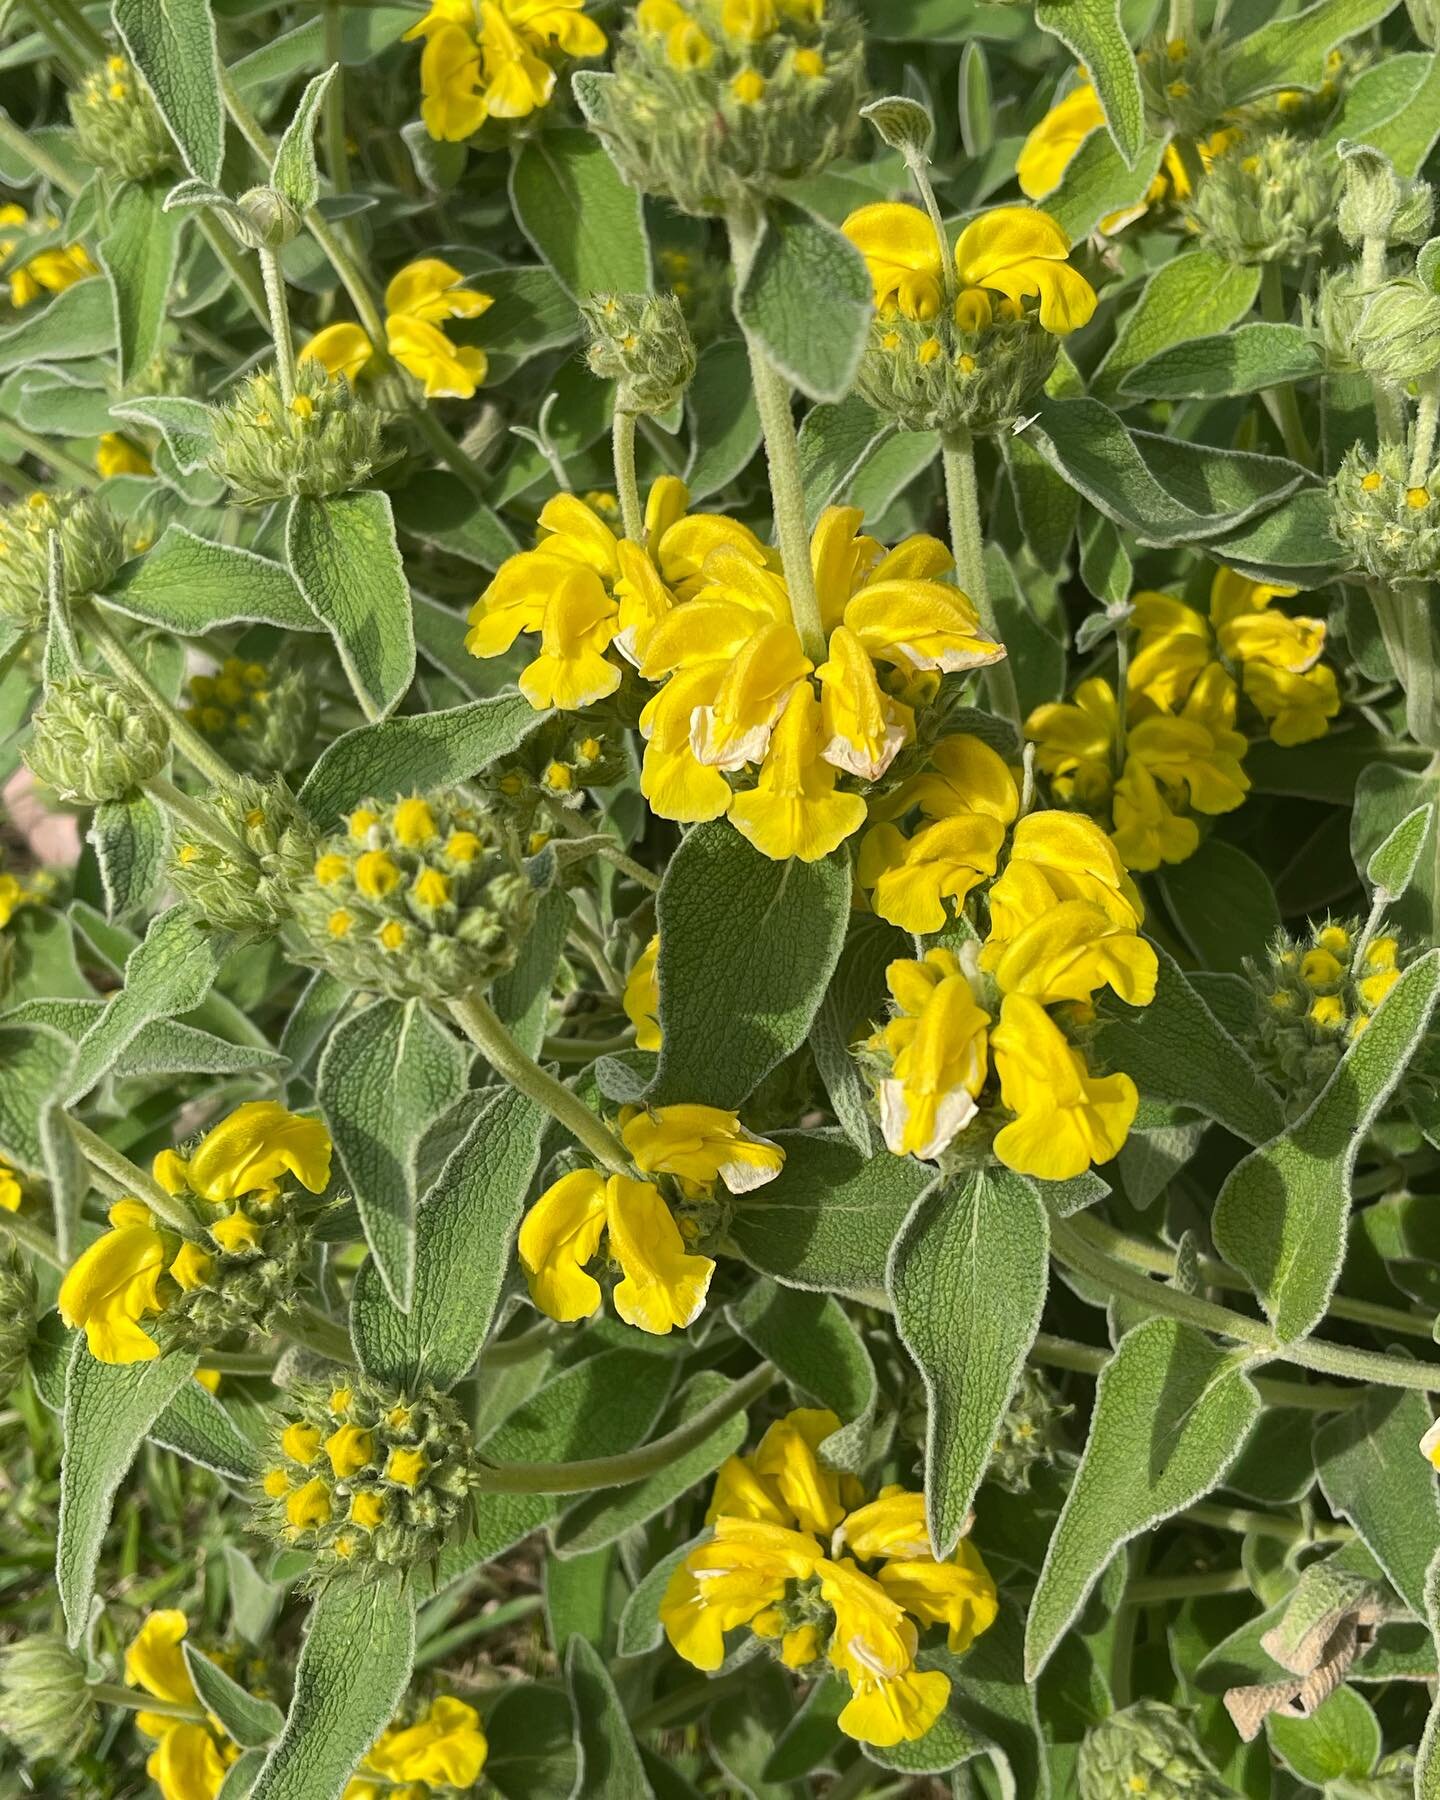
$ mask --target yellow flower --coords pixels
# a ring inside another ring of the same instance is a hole
[[[821,1545],[808,1534],[763,1521],[723,1517],[715,1521],[715,1538],[695,1548],[673,1574],[659,1607],[659,1616],[672,1647],[693,1666],[708,1671],[718,1668],[724,1659],[724,1635],[784,1598],[787,1582],[811,1578],[824,1560]]]
[[[1002,1003],[1000,1022],[990,1037],[1005,1108],[1018,1116],[996,1135],[994,1152],[1008,1168],[1046,1180],[1066,1180],[1114,1156],[1126,1139],[1138,1107],[1138,1093],[1132,1080],[1122,1072],[1102,1079],[1091,1076],[1082,1054],[1071,1046],[1040,1004],[1025,995],[1009,994]]]
[[[325,327],[312,337],[299,352],[299,360],[310,359],[318,361],[331,376],[342,376],[353,385],[372,360],[374,348],[369,337],[359,325],[347,321]]]
[[[100,435],[95,458],[95,466],[98,474],[105,479],[123,475],[151,476],[155,471],[147,455],[120,433],[107,432]]]
[[[851,1512],[845,1520],[838,1538],[861,1560],[869,1561],[879,1558],[921,1559],[930,1555],[930,1542],[926,1525],[924,1496],[897,1485],[883,1487],[877,1499]]]
[[[930,1160],[939,1156],[976,1114],[976,1100],[987,1074],[987,1031],[991,1016],[977,1004],[967,976],[952,951],[936,947],[919,962],[900,960],[890,963],[885,978],[900,1015],[879,1033],[876,1042],[892,1055],[893,1065],[879,1092],[882,1131],[891,1153]]]
[[[950,1680],[943,1672],[909,1670],[897,1676],[874,1676],[861,1672],[852,1681],[853,1695],[836,1720],[841,1730],[857,1741],[883,1748],[921,1738],[932,1728],[949,1699]]]
[[[291,1113],[272,1100],[245,1103],[207,1133],[186,1161],[173,1151],[160,1152],[153,1165],[154,1178],[172,1195],[185,1189],[215,1204],[227,1203],[249,1194],[269,1194],[286,1172],[312,1194],[323,1192],[330,1179],[331,1141],[323,1122]]]
[[[1134,595],[1132,624],[1138,635],[1127,678],[1127,696],[1132,711],[1142,701],[1166,711],[1181,703],[1212,658],[1211,633],[1205,617],[1181,600],[1161,592],[1145,591]]]
[[[1025,722],[1026,737],[1036,744],[1036,764],[1049,777],[1055,796],[1086,808],[1103,805],[1110,795],[1113,778],[1113,751],[1119,735],[1119,709],[1111,683],[1096,676],[1077,685],[1070,703],[1047,703],[1033,710]]]
[[[927,213],[910,204],[878,203],[851,212],[841,228],[865,258],[874,285],[876,305],[883,315],[896,307],[908,319],[927,320],[939,314],[944,292],[942,249]]]
[[[172,1714],[140,1710],[136,1716],[137,1727],[157,1743],[145,1766],[164,1800],[216,1800],[229,1764],[239,1752],[228,1742],[223,1749],[206,1724],[184,1720]],[[158,1699],[174,1703],[198,1705],[198,1697],[180,1646],[189,1629],[184,1613],[170,1609],[149,1613],[125,1653],[125,1677],[128,1684],[140,1687]]]
[[[294,1422],[285,1428],[281,1437],[281,1447],[285,1455],[303,1466],[308,1466],[314,1462],[319,1453],[320,1445],[320,1433],[317,1427],[299,1422]]]
[[[1237,696],[1234,683],[1220,663],[1210,663],[1194,684],[1180,714],[1158,713],[1141,720],[1127,732],[1128,755],[1144,765],[1162,786],[1185,797],[1192,810],[1209,815],[1230,811],[1242,804],[1250,784],[1241,764],[1247,747],[1245,737],[1234,728]]]
[[[52,246],[11,270],[7,280],[10,303],[18,309],[28,306],[43,292],[58,293],[99,271],[80,242],[63,247]],[[11,203],[0,207],[0,228],[17,226],[26,230],[46,228],[51,229],[58,225],[58,218],[40,222],[32,221],[22,206]],[[9,259],[17,248],[18,238],[0,236],[0,262]]]
[[[395,1446],[390,1452],[384,1471],[385,1479],[412,1490],[417,1486],[429,1465],[423,1451],[418,1449]]]
[[[1178,864],[1194,854],[1199,845],[1199,828],[1192,819],[1177,814],[1146,765],[1134,758],[1128,758],[1122,775],[1113,790],[1113,844],[1127,869],[1144,872],[1158,868],[1162,862]]]
[[[374,1438],[372,1432],[348,1423],[338,1428],[325,1442],[325,1450],[335,1477],[343,1480],[353,1476],[374,1460]]]
[[[189,1629],[185,1613],[173,1608],[149,1612],[125,1652],[125,1680],[129,1685],[141,1687],[155,1698],[177,1703],[192,1703],[195,1699],[195,1690],[180,1646]]]
[[[995,1584],[977,1550],[968,1540],[962,1540],[951,1559],[938,1564],[927,1554],[888,1561],[878,1572],[877,1579],[890,1598],[924,1624],[944,1624],[947,1629],[948,1649],[961,1654],[997,1619],[999,1606]]]
[[[1054,105],[1028,135],[1016,160],[1016,176],[1022,192],[1029,199],[1042,199],[1058,187],[1066,170],[1086,139],[1105,124],[1105,115],[1095,88],[1088,81],[1077,86]]]
[[[166,1261],[165,1245],[146,1208],[136,1199],[122,1199],[109,1209],[110,1229],[89,1246],[70,1268],[61,1285],[57,1304],[67,1326],[85,1328],[90,1352],[98,1360],[109,1363],[131,1363],[156,1359],[160,1353],[158,1344],[140,1327],[139,1320],[164,1310],[157,1288]]]
[[[1002,994],[1024,994],[1045,1006],[1066,1000],[1087,1001],[1105,984],[1130,1006],[1144,1006],[1154,998],[1158,967],[1154,949],[1136,934],[1134,923],[1117,922],[1088,900],[1066,900],[1048,909],[1007,940],[1002,954],[994,961],[992,972]]]
[[[835,793],[839,771],[821,755],[820,708],[808,683],[796,686],[777,725],[755,789],[734,796],[729,815],[736,828],[766,856],[778,861],[793,857],[811,863],[827,855],[864,823],[866,809],[863,797]]]
[[[835,1624],[827,1658],[850,1682],[853,1696],[838,1718],[841,1729],[854,1739],[884,1747],[925,1735],[947,1703],[951,1683],[943,1672],[915,1672],[916,1627],[879,1583],[847,1559],[823,1562],[818,1571],[821,1595],[834,1611]]]
[[[727,36],[751,43],[759,42],[770,36],[779,28],[779,17],[774,0],[723,0],[722,26]]]
[[[715,1265],[711,1258],[687,1254],[679,1228],[659,1191],[652,1184],[581,1169],[559,1179],[534,1202],[521,1226],[517,1247],[535,1305],[551,1317],[565,1323],[591,1316],[600,1306],[600,1287],[585,1267],[598,1250],[602,1234],[608,1234],[609,1254],[623,1273],[612,1294],[617,1312],[626,1322],[659,1336],[689,1324],[702,1310]]]
[[[549,103],[557,76],[544,56],[553,51],[584,57],[602,55],[607,45],[605,33],[583,13],[584,0],[435,0],[428,15],[404,35],[427,39],[421,63],[422,117],[432,138],[458,143],[472,135],[489,118],[522,118]]]
[[[772,1142],[745,1129],[734,1112],[698,1104],[679,1104],[638,1111],[622,1125],[621,1137],[637,1168],[646,1174],[663,1173],[676,1177],[687,1192],[709,1192],[718,1178],[730,1193],[746,1193],[773,1180],[784,1168],[785,1152]]]
[[[386,319],[387,348],[396,361],[422,383],[426,398],[445,397],[470,398],[484,379],[488,368],[488,359],[484,350],[473,346],[455,346],[438,326],[408,314],[390,314]]]
[[[830,1410],[800,1408],[769,1426],[750,1461],[756,1476],[771,1483],[796,1527],[824,1539],[834,1531],[846,1514],[841,1498],[841,1476],[819,1463],[818,1446],[841,1427],[839,1417]]]
[[[227,1744],[228,1758],[206,1725],[181,1721],[158,1714],[143,1714],[136,1717],[143,1730],[146,1718],[157,1724],[163,1717],[168,1727],[147,1760],[146,1770],[158,1789],[162,1800],[216,1800],[226,1776],[227,1764],[238,1752]]]
[[[795,1523],[794,1515],[782,1497],[776,1481],[758,1473],[750,1456],[731,1456],[720,1466],[704,1521],[709,1524],[722,1516],[763,1521],[788,1527]]]
[[[980,955],[981,967],[991,971],[1000,961],[1009,942],[1029,924],[1065,900],[1084,900],[1095,906],[1114,924],[1133,931],[1143,920],[1143,904],[1114,847],[1096,823],[1074,812],[1042,811],[1026,815],[1015,827],[1008,866],[989,889],[990,933]]]
[[[468,1790],[478,1781],[489,1748],[476,1709],[450,1695],[435,1698],[422,1716],[409,1726],[387,1728],[365,1757],[362,1768],[396,1783],[425,1783],[426,1788]]]
[[[8,1164],[0,1159],[0,1208],[12,1213],[20,1211],[23,1195],[21,1184]]]
[[[657,933],[648,942],[628,973],[622,997],[622,1005],[636,1032],[636,1048],[648,1051],[659,1051],[663,1036],[658,1022],[659,998],[658,970],[659,938]]]
[[[872,661],[858,635],[841,625],[830,634],[829,658],[815,673],[821,687],[822,729],[826,741],[822,756],[842,770],[867,781],[879,780],[902,747],[914,737],[913,712],[881,691]]]
[[[1327,734],[1330,720],[1338,714],[1341,704],[1335,672],[1323,663],[1297,675],[1259,662],[1246,663],[1242,676],[1243,691],[1269,725],[1269,736],[1275,744],[1290,747],[1313,741]]]
[[[290,1494],[285,1503],[286,1516],[290,1526],[298,1530],[327,1522],[331,1516],[331,1501],[329,1488],[324,1480],[317,1475]]]

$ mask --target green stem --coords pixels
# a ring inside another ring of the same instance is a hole
[[[148,1174],[143,1171],[121,1152],[71,1115],[69,1120],[71,1131],[78,1148],[91,1165],[105,1174],[125,1193],[141,1201],[158,1217],[186,1236],[193,1236],[197,1229],[196,1221],[182,1201],[170,1195]]]
[[[77,85],[81,82],[87,73],[87,58],[80,48],[62,29],[58,18],[46,0],[30,0],[28,10],[41,36],[45,39]]]
[[[1189,1522],[1242,1535],[1266,1537],[1291,1544],[1350,1541],[1355,1535],[1351,1527],[1336,1523],[1315,1523],[1308,1525],[1254,1510],[1208,1503],[1197,1503],[1176,1516]]]
[[[58,475],[66,477],[76,485],[85,489],[92,489],[98,484],[99,478],[96,472],[68,450],[55,444],[51,439],[22,425],[11,417],[4,420],[4,434],[29,453],[45,463]]]
[[[63,1270],[65,1266],[54,1238],[39,1225],[21,1213],[0,1212],[0,1232],[8,1232],[16,1242],[57,1270]]]
[[[450,434],[422,400],[417,400],[410,410],[410,415],[426,442],[446,465],[477,498],[486,500],[490,489],[483,471],[472,457]]]
[[[633,1031],[626,1031],[610,1037],[593,1039],[547,1037],[544,1042],[544,1055],[555,1062],[588,1063],[603,1055],[616,1054],[634,1048],[635,1035]]]
[[[283,404],[288,410],[295,396],[295,363],[293,341],[284,279],[277,251],[262,248],[259,253],[271,334],[275,346],[277,375]]]
[[[1440,427],[1440,380],[1433,372],[1420,381],[1418,403],[1414,427],[1412,453],[1407,484],[1412,488],[1424,487],[1430,474],[1438,427]]]
[[[965,425],[944,436],[942,457],[952,549],[959,585],[973,602],[987,636],[1003,647],[1003,639],[990,597],[984,565],[984,551],[972,435]],[[984,670],[984,686],[992,707],[1013,724],[1019,745],[1024,743],[1024,720],[1013,670],[1007,656]]]
[[[97,62],[104,60],[109,53],[109,47],[102,33],[93,27],[73,0],[42,0],[42,3],[70,34],[85,55]]]
[[[223,225],[209,213],[202,210],[196,213],[202,237],[240,291],[258,322],[268,331],[270,327],[270,316],[263,282],[254,267],[247,260]]]
[[[138,1712],[155,1713],[180,1719],[203,1723],[207,1716],[200,1707],[188,1703],[157,1698],[148,1693],[106,1682],[90,1684],[89,1693],[99,1703]]]
[[[199,1356],[199,1366],[202,1371],[240,1376],[261,1376],[272,1377],[275,1369],[275,1358],[261,1353],[206,1351]]]
[[[169,811],[194,835],[209,843],[231,857],[237,857],[243,865],[249,865],[253,860],[248,849],[208,807],[185,793],[166,777],[156,775],[144,784],[151,796]]]
[[[322,124],[328,172],[332,187],[338,195],[350,191],[348,153],[346,144],[343,51],[343,16],[341,0],[323,0],[324,62],[334,70],[323,104]]]
[[[756,403],[765,443],[776,535],[779,544],[792,617],[806,655],[818,665],[827,655],[827,640],[815,584],[790,385],[772,365],[758,339],[743,327]],[[749,204],[733,207],[726,216],[738,293],[754,257],[759,240],[761,214]]]
[[[662,1470],[704,1441],[717,1427],[759,1398],[776,1379],[776,1370],[764,1362],[681,1426],[636,1450],[612,1456],[567,1463],[510,1464],[477,1468],[472,1478],[479,1493],[568,1494],[626,1485]]]
[[[74,181],[69,172],[45,147],[16,125],[4,112],[0,110],[0,144],[28,163],[56,189],[72,198],[80,192],[80,185]]]
[[[354,1351],[348,1331],[315,1305],[306,1302],[282,1326],[284,1333],[296,1343],[305,1346],[330,1359],[347,1365],[354,1363]]]
[[[519,1047],[488,1003],[477,993],[450,1002],[451,1015],[500,1076],[545,1109],[609,1171],[624,1174],[632,1167],[623,1146],[603,1122],[569,1089],[544,1070]]]
[[[1306,1384],[1261,1376],[1251,1378],[1266,1405],[1319,1412],[1343,1411],[1358,1403],[1363,1397],[1359,1389],[1327,1384]],[[1112,1359],[1113,1351],[1041,1333],[1031,1346],[1030,1359],[1043,1365],[1098,1376]]]
[[[612,436],[615,482],[625,538],[636,543],[644,543],[644,520],[636,469],[635,449],[637,420],[636,413],[617,409],[613,415]]]
[[[579,946],[596,971],[606,992],[613,998],[618,999],[623,991],[621,982],[609,963],[605,953],[604,946],[597,934],[580,919],[575,917],[569,929],[568,936],[571,941]]]
[[[97,606],[92,603],[86,608],[83,623],[111,670],[138,689],[165,718],[174,746],[200,775],[217,786],[234,790],[239,778],[225,761],[183,717],[132,657],[126,647],[106,623]]]
[[[1122,1598],[1123,1616],[1133,1616],[1133,1610],[1144,1605],[1250,1591],[1250,1579],[1242,1568],[1234,1568],[1186,1576],[1164,1577],[1137,1580],[1128,1585]]]
[[[947,314],[953,306],[957,292],[955,264],[943,219],[928,171],[928,158],[922,151],[908,146],[904,152],[907,168],[928,214],[938,245],[946,310]]]
[[[1293,382],[1288,380],[1267,391],[1267,400],[1281,432],[1287,453],[1295,462],[1308,469],[1314,467],[1314,454],[1304,427]],[[1286,319],[1282,274],[1279,263],[1269,261],[1263,268],[1261,287],[1261,308],[1264,319],[1272,323],[1284,323]]]
[[[548,1321],[513,1338],[493,1341],[485,1346],[480,1355],[481,1365],[486,1371],[526,1360],[531,1354],[547,1345],[557,1344],[562,1340]]]

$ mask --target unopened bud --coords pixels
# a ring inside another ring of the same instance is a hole
[[[273,372],[261,371],[247,378],[232,401],[214,410],[211,467],[244,502],[262,503],[297,494],[322,498],[364,485],[381,459],[381,417],[375,408],[356,394],[344,377],[331,377],[317,358],[302,358],[295,369],[295,394],[287,406]]]
[[[1222,34],[1198,32],[1187,38],[1152,35],[1136,56],[1147,117],[1156,133],[1200,139],[1207,135],[1226,111],[1225,80],[1225,42]]]
[[[232,231],[253,249],[279,249],[297,237],[302,227],[301,215],[293,203],[275,188],[260,186],[249,190],[239,197],[238,210],[245,223],[230,220]]]
[[[1356,567],[1377,581],[1392,583],[1423,581],[1440,574],[1440,465],[1432,466],[1419,482],[1411,482],[1411,449],[1405,444],[1385,443],[1374,452],[1359,443],[1347,452],[1331,484],[1332,527],[1337,538],[1350,552]]]
[[[98,1722],[98,1711],[80,1658],[57,1636],[36,1636],[0,1649],[0,1730],[13,1741],[27,1759],[74,1758],[92,1743]]]
[[[0,617],[27,631],[38,629],[48,613],[49,537],[52,531],[59,535],[65,597],[79,597],[102,591],[125,556],[122,524],[103,501],[71,492],[52,495],[39,492],[0,510]]]
[[[142,695],[104,677],[88,673],[51,682],[32,722],[32,737],[24,757],[34,775],[64,800],[91,806],[128,796],[163,768],[171,750],[166,722]]]
[[[116,54],[88,73],[79,91],[69,97],[68,106],[82,158],[119,180],[144,181],[175,165],[174,146],[148,88],[125,58]]]
[[[1076,1766],[1081,1800],[1119,1800],[1123,1795],[1144,1795],[1149,1800],[1238,1800],[1236,1793],[1214,1770],[1180,1711],[1159,1701],[1143,1700],[1103,1720],[1086,1733]]]
[[[1333,160],[1316,144],[1279,132],[1233,146],[1215,158],[1188,207],[1187,217],[1201,238],[1232,261],[1247,264],[1274,262],[1294,263],[1320,251],[1332,223],[1337,177]]]
[[[906,430],[947,432],[964,426],[977,433],[1000,430],[1013,423],[1043,386],[1054,366],[1059,343],[1034,317],[1005,300],[992,310],[988,298],[983,303],[984,318],[967,314],[964,325],[943,316],[927,321],[910,320],[899,314],[875,320],[857,378],[857,391],[881,414]],[[961,306],[980,304],[965,297]]]
[[[860,108],[860,116],[866,119],[887,146],[903,153],[926,157],[934,136],[934,123],[927,109],[918,102],[907,97],[891,95],[875,100]]]
[[[650,414],[666,413],[681,396],[695,374],[695,350],[680,302],[673,294],[595,294],[579,308],[590,335],[587,359],[592,373],[617,384],[616,408],[620,411]]]
[[[236,845],[233,853],[193,833],[176,842],[172,874],[177,888],[208,924],[238,932],[275,929],[290,917],[293,886],[306,875],[314,859],[316,835],[280,780],[265,783],[244,775],[232,787],[212,790],[207,799],[225,833]]]
[[[1440,295],[1429,289],[1416,277],[1406,276],[1392,279],[1367,299],[1353,338],[1355,359],[1372,379],[1391,384],[1404,383],[1429,374],[1440,365]]]

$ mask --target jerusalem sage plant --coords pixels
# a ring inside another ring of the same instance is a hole
[[[14,803],[0,870],[0,1372],[4,1393],[0,1792],[233,1800],[762,1796],[1440,1798],[1437,1286],[1440,696],[1440,255],[1429,159],[1440,134],[1440,20],[1429,0],[985,4],[983,0],[318,0],[16,0],[1,11],[0,768]]]

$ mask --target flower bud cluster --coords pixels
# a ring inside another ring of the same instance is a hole
[[[68,107],[82,158],[120,181],[145,181],[174,166],[174,152],[171,139],[148,89],[124,56],[113,55],[86,75],[79,91],[69,96]]]
[[[592,122],[630,185],[670,199],[683,211],[700,215],[720,213],[747,195],[766,192],[781,181],[816,173],[841,152],[852,134],[865,79],[861,25],[845,0],[641,0],[619,41],[612,78],[599,89],[590,109]]]
[[[231,788],[215,788],[207,798],[224,832],[236,845],[233,852],[195,833],[180,837],[175,846],[171,875],[183,896],[210,924],[235,932],[274,929],[291,916],[291,899],[297,883],[303,881],[313,862],[317,835],[278,778],[266,783],[245,775]]]
[[[0,618],[28,632],[37,629],[45,619],[48,601],[49,538],[52,531],[59,535],[65,595],[73,597],[101,592],[125,556],[122,524],[102,501],[76,493],[45,494],[39,492],[0,510]]]
[[[1440,571],[1440,463],[1433,466],[1422,481],[1412,483],[1409,446],[1387,442],[1375,450],[1358,443],[1347,452],[1331,484],[1332,527],[1337,538],[1350,552],[1358,569],[1386,584],[1428,579]]]
[[[462,1525],[471,1504],[472,1436],[456,1402],[430,1387],[403,1394],[357,1374],[332,1387],[306,1387],[291,1394],[289,1415],[277,1428],[256,1511],[257,1527],[285,1545],[314,1553],[317,1575],[380,1564],[409,1569],[436,1557]]]
[[[256,774],[282,773],[301,763],[311,745],[318,713],[318,699],[313,681],[297,667],[228,657],[212,675],[194,675],[189,682],[190,703],[184,717],[215,745],[228,762]]]
[[[1403,938],[1388,932],[1373,935],[1361,950],[1361,929],[1356,921],[1327,921],[1299,939],[1283,933],[1272,944],[1265,965],[1248,965],[1259,997],[1256,1062],[1296,1104],[1305,1104],[1324,1085],[1351,1042],[1365,1031],[1376,1009],[1394,986],[1411,953]]]
[[[73,1761],[93,1742],[99,1722],[99,1710],[92,1696],[83,1661],[59,1636],[24,1637],[0,1650],[0,1729],[29,1761],[53,1758]]]
[[[1036,1468],[1055,1466],[1070,1447],[1061,1423],[1074,1409],[1061,1401],[1056,1389],[1040,1371],[1026,1367],[999,1428],[985,1478],[1013,1493],[1027,1492]]]
[[[1234,262],[1248,264],[1276,262],[1293,264],[1320,251],[1334,219],[1337,177],[1334,159],[1319,146],[1281,131],[1241,141],[1213,159],[1207,175],[1188,205],[1186,219],[1203,240]]]
[[[353,987],[398,998],[454,999],[484,988],[513,963],[532,921],[538,895],[509,836],[493,818],[456,793],[363,804],[349,815],[346,828],[324,840],[308,873],[293,887],[294,914],[308,940],[310,959]]]
[[[64,800],[92,807],[128,796],[163,768],[170,754],[169,731],[160,713],[140,694],[103,676],[86,673],[50,682],[32,721],[32,736],[24,758],[35,776]]]
[[[531,737],[523,752],[497,766],[486,776],[487,803],[496,819],[504,821],[527,856],[536,856],[550,843],[560,813],[577,814],[583,807],[588,790],[613,785],[624,778],[628,768],[623,732],[601,725],[591,713],[585,720],[585,730],[575,730],[575,721],[559,713]]]
[[[1147,118],[1153,130],[1160,134],[1196,138],[1205,137],[1226,111],[1223,34],[1198,32],[1193,38],[1167,38],[1163,33],[1153,36],[1136,55]]]
[[[294,398],[286,406],[274,373],[259,371],[243,382],[236,397],[213,412],[211,468],[243,502],[260,503],[295,495],[327,497],[365,484],[381,458],[381,416],[375,407],[358,397],[344,377],[331,377],[318,358],[302,358],[296,366]]]
[[[1156,1700],[1142,1700],[1104,1719],[1088,1731],[1080,1749],[1077,1770],[1080,1800],[1117,1800],[1118,1795],[1146,1795],[1149,1800],[1238,1800],[1236,1793],[1212,1768],[1185,1718],[1177,1709]]]
[[[668,411],[679,400],[693,378],[696,365],[695,349],[680,301],[674,294],[595,294],[579,308],[590,337],[586,358],[593,374],[617,384],[616,411],[657,415]]]
[[[942,312],[931,320],[910,319],[898,312],[875,320],[857,378],[857,389],[876,410],[906,430],[947,432],[966,425],[973,433],[1003,430],[1016,419],[1041,388],[1055,365],[1059,340],[1040,326],[1037,316],[1002,300],[987,320],[967,316],[963,323]]]
[[[1434,211],[1434,193],[1427,182],[1402,178],[1387,155],[1363,144],[1345,144],[1341,150],[1341,185],[1336,224],[1345,242],[1357,248],[1368,238],[1382,238],[1388,243],[1423,244],[1429,234]]]

